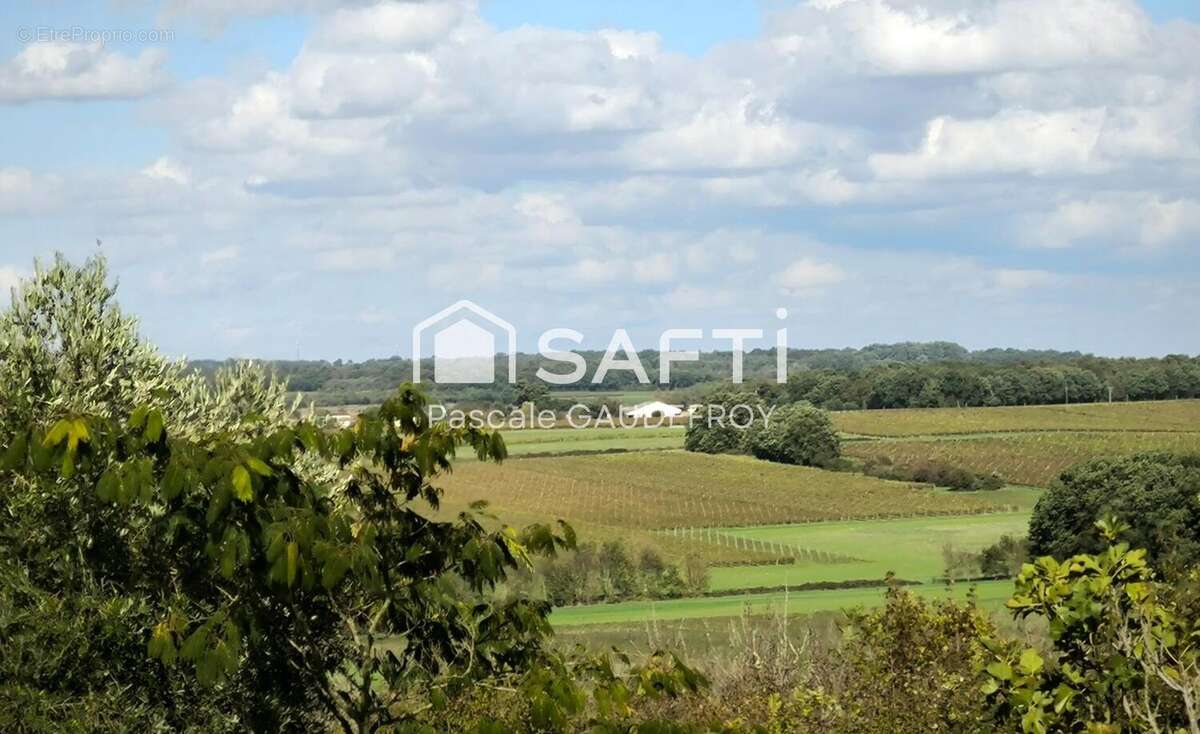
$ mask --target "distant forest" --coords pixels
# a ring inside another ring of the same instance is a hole
[[[989,349],[972,351],[951,342],[906,343],[869,345],[860,349],[789,350],[789,384],[775,385],[775,351],[766,348],[744,354],[745,387],[782,401],[806,401],[831,410],[921,407],[1015,405],[1187,398],[1200,397],[1200,358],[1174,354],[1161,358],[1103,358],[1081,353],[1046,350]],[[437,398],[450,402],[486,405],[514,404],[535,395],[542,401],[602,402],[607,396],[596,393],[628,392],[667,393],[674,402],[700,401],[706,393],[729,385],[731,352],[704,352],[696,362],[672,362],[670,386],[657,384],[659,352],[648,350],[638,354],[653,384],[641,385],[630,370],[613,370],[598,384],[590,383],[604,352],[579,351],[588,366],[583,381],[568,388],[554,387],[554,393],[535,376],[539,366],[556,373],[568,372],[571,366],[526,353],[517,355],[518,384],[431,386]],[[289,388],[319,406],[376,404],[382,402],[397,386],[412,378],[412,360],[395,357],[361,362],[333,361],[275,361],[268,364],[289,382]],[[210,375],[225,362],[197,361],[192,366]],[[497,356],[496,375],[505,375],[507,357]],[[431,359],[422,364],[427,381],[432,373]]]

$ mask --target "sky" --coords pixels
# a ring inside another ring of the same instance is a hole
[[[571,328],[600,349],[622,328],[639,348],[655,348],[664,328],[702,328],[706,347],[715,328],[762,328],[768,336],[785,325],[793,348],[839,347],[911,340],[952,340],[967,346],[1076,349],[1104,355],[1200,354],[1200,4],[1194,0],[761,0],[562,2],[558,0],[112,0],[0,5],[0,287],[9,288],[58,251],[77,261],[102,250],[120,284],[119,299],[165,353],[196,358],[252,357],[359,360],[411,354],[411,328],[450,304],[468,298],[516,325],[520,349],[531,352],[544,329]]]

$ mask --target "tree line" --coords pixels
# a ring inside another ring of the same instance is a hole
[[[1030,405],[1113,401],[1140,401],[1200,397],[1200,357],[1169,355],[1159,358],[1105,358],[1071,352],[990,349],[972,352],[948,342],[875,345],[856,350],[790,350],[788,384],[775,385],[775,356],[772,350],[757,350],[744,355],[744,372],[747,386],[786,401],[806,401],[829,410]],[[392,358],[361,362],[279,361],[267,363],[292,390],[319,405],[377,404],[413,375],[411,360]],[[698,361],[672,364],[670,385],[642,385],[630,371],[610,371],[599,384],[583,383],[568,389],[554,388],[559,403],[596,401],[598,392],[625,391],[670,392],[672,402],[696,402],[713,389],[729,386],[731,354],[727,352],[705,352]],[[560,367],[535,355],[519,354],[516,385],[430,385],[434,397],[443,401],[496,406],[519,404],[533,395],[544,400],[551,387],[537,377],[539,367],[554,371]],[[649,350],[638,355],[651,378],[657,375],[659,354]],[[198,373],[210,377],[228,363],[204,361],[190,363]],[[594,374],[603,352],[583,351],[588,375]],[[507,367],[498,363],[497,375]]]

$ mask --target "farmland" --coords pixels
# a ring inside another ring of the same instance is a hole
[[[844,451],[850,456],[861,459],[886,457],[897,463],[914,463],[931,459],[945,462],[983,473],[995,472],[1009,482],[1037,486],[1047,486],[1065,469],[1091,459],[1108,456],[1118,456],[1153,450],[1192,452],[1200,452],[1200,433],[1142,432],[1064,432],[1026,434],[947,437],[937,440],[892,440],[848,442]]]
[[[497,466],[463,462],[443,484],[446,496],[442,511],[445,516],[463,510],[473,499],[488,499],[490,511],[512,525],[563,517],[585,538],[595,540],[620,539],[635,547],[651,547],[676,560],[694,552],[712,564],[765,564],[714,569],[714,579],[753,578],[742,586],[786,584],[791,560],[818,566],[802,571],[815,579],[884,578],[876,569],[842,563],[851,557],[832,548],[812,547],[788,538],[757,537],[745,529],[757,526],[819,527],[827,522],[930,516],[960,517],[1026,511],[1031,502],[1028,492],[952,493],[921,485],[881,480],[856,474],[772,464],[746,457],[698,455],[677,451],[653,451],[641,453],[520,459]],[[737,588],[737,581],[722,581],[719,588]]]
[[[814,522],[846,519],[968,514],[1008,509],[985,495],[943,493],[924,486],[886,481],[860,475],[768,463],[740,456],[690,454],[679,451],[527,459],[498,466],[462,464],[444,484],[449,496],[464,502],[485,496],[498,513],[545,513],[548,509],[566,518],[598,524],[641,529],[713,528],[730,526]]]
[[[879,606],[883,600],[884,592],[880,587],[829,591],[776,592],[730,596],[684,599],[655,602],[629,602],[558,609],[551,616],[552,623],[558,627],[642,623],[657,620],[697,619],[743,615],[806,614],[856,607]],[[956,584],[949,591],[942,585],[909,587],[913,593],[926,598],[951,598],[964,599],[973,591],[978,602],[984,607],[999,608],[1012,593],[1012,582],[1008,580],[979,582],[974,585]]]
[[[712,569],[711,588],[716,591],[744,588],[799,585],[817,582],[836,582],[865,579],[882,579],[890,572],[900,578],[928,583],[943,572],[942,547],[950,546],[958,550],[978,551],[994,542],[1003,534],[1023,535],[1028,523],[1028,510],[988,515],[914,518],[731,528],[723,531],[735,537],[817,551],[834,560],[827,562],[799,562],[790,565]]]
[[[725,596],[560,609],[553,618],[558,625],[607,624],[612,630],[647,617],[695,619],[773,610],[785,596],[778,589],[816,584],[881,582],[887,573],[922,584],[920,594],[934,593],[944,569],[943,548],[976,553],[1005,534],[1022,535],[1040,491],[1068,467],[1091,458],[1154,450],[1200,451],[1200,401],[1002,408],[857,411],[832,414],[836,427],[844,434],[844,453],[855,461],[886,458],[907,465],[933,460],[983,473],[997,472],[1010,485],[992,492],[952,492],[909,482],[888,481],[864,475],[769,463],[742,456],[683,453],[683,428],[597,428],[506,431],[511,460],[499,466],[462,461],[445,481],[444,516],[463,510],[474,499],[486,499],[498,519],[516,525],[559,518],[570,521],[584,541],[621,540],[632,551],[651,547],[673,562],[696,555],[709,565],[709,591]],[[878,600],[878,587],[796,591],[786,596],[791,613],[808,613]],[[985,593],[1001,597],[1000,585],[984,585]]]
[[[595,427],[575,429],[566,428],[550,429],[529,429],[505,432],[504,437],[510,456],[564,453],[618,451],[638,451],[682,448],[685,429],[680,427],[623,428]]]
[[[1200,400],[1181,400],[1176,401],[976,408],[947,408],[853,411],[832,413],[835,426],[844,433],[868,436],[932,436],[1005,432],[1060,431],[1089,431],[1188,432],[1200,431]]]

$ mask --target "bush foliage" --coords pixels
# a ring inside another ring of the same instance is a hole
[[[755,457],[773,462],[811,466],[820,466],[828,464],[840,456],[840,444],[837,433],[827,412],[806,404],[793,404],[776,408],[768,420],[753,425],[748,431],[746,442],[748,449]]]
[[[1048,555],[1062,560],[1079,553],[1096,553],[1103,548],[1104,540],[1092,528],[1095,519],[1112,514],[1129,527],[1126,537],[1134,546],[1146,549],[1151,557],[1166,569],[1186,569],[1200,560],[1200,456],[1163,453],[1143,453],[1131,457],[1093,460],[1068,470],[1039,499],[1030,522],[1030,552],[1035,556]]]

